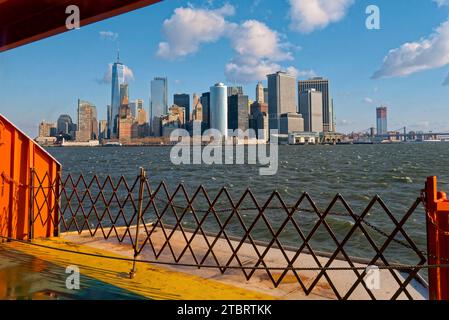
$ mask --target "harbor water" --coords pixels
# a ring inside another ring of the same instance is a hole
[[[235,204],[248,187],[253,193],[261,207],[275,189],[287,204],[292,207],[305,191],[309,194],[320,211],[324,212],[336,195],[341,194],[356,214],[360,215],[375,195],[379,195],[396,219],[400,219],[419,197],[427,176],[438,175],[440,190],[449,190],[449,143],[410,143],[403,144],[312,146],[279,146],[279,163],[277,175],[261,177],[258,165],[186,165],[173,165],[170,156],[170,147],[148,147],[48,148],[49,152],[62,163],[64,175],[83,173],[87,178],[95,174],[101,177],[111,175],[116,181],[122,175],[131,180],[137,176],[139,167],[144,167],[147,171],[152,187],[156,187],[161,181],[165,181],[172,192],[182,182],[191,196],[199,185],[203,185],[212,199],[222,187],[227,187]],[[339,201],[330,211],[338,215],[329,215],[325,220],[339,242],[354,224],[354,219],[343,214],[349,212]],[[404,229],[422,251],[426,248],[425,214],[421,205],[406,222]],[[349,255],[370,258],[376,254],[361,231],[357,231],[344,248]],[[379,204],[375,204],[366,217],[367,221],[387,233],[391,233],[395,225]],[[415,263],[419,260],[415,252],[393,242],[385,252],[385,256],[399,262]],[[337,244],[322,224],[310,243],[314,249],[333,252]],[[306,237],[318,219],[317,214],[306,212],[296,221]],[[282,233],[282,245],[296,246],[303,241],[290,223]],[[275,232],[287,216],[285,210],[273,209],[265,212]],[[272,237],[269,229],[260,220],[252,233],[255,239],[271,241]],[[366,229],[380,248],[386,238],[365,225]],[[242,212],[248,227],[257,214],[258,210],[249,210]],[[228,233],[242,234],[242,225],[237,223]],[[272,206],[281,206],[280,201],[273,201]],[[305,201],[301,208],[312,208]],[[400,233],[396,239],[405,241]],[[187,227],[192,220],[186,220]],[[245,207],[252,206],[246,202]]]

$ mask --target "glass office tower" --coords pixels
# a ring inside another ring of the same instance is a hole
[[[151,85],[150,110],[150,124],[153,124],[154,118],[159,117],[168,113],[168,100],[167,102],[168,91],[167,78],[163,77],[156,77],[151,81]]]
[[[227,138],[228,134],[228,110],[227,87],[222,83],[218,83],[211,87],[210,88],[210,128],[216,129],[220,131],[223,137]]]
[[[118,125],[117,121],[120,107],[121,103],[120,90],[121,85],[125,84],[124,73],[124,65],[118,61],[112,65],[112,78],[111,101],[111,110],[110,115],[108,121],[108,126],[109,138],[118,138]]]
[[[386,107],[383,106],[376,109],[377,130],[377,134],[380,135],[384,135],[388,133],[387,122],[387,107]]]

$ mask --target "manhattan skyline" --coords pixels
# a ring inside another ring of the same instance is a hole
[[[233,1],[193,1],[189,4],[179,1],[167,1],[89,26],[0,54],[1,112],[31,136],[36,134],[38,120],[56,120],[59,114],[70,114],[74,120],[78,98],[90,101],[97,106],[99,119],[106,119],[106,107],[110,102],[110,71],[120,46],[120,59],[127,67],[124,72],[130,84],[130,99],[144,99],[145,110],[149,111],[150,82],[155,77],[168,77],[169,106],[175,93],[200,94],[207,91],[212,84],[222,82],[231,85],[243,85],[245,93],[254,101],[256,84],[261,79],[266,87],[266,75],[281,69],[296,72],[299,81],[316,75],[331,79],[337,130],[344,133],[365,129],[375,125],[374,110],[382,104],[389,106],[389,127],[393,129],[406,125],[410,130],[449,130],[449,122],[442,115],[447,109],[449,87],[443,85],[449,70],[442,58],[447,25],[449,6],[445,6],[443,1],[424,0],[404,1],[341,1],[340,18],[325,14],[319,20],[294,1],[281,1],[275,4],[263,0],[244,3]],[[381,30],[366,30],[365,25],[365,8],[370,4],[378,5],[381,11]],[[409,54],[407,63],[402,63],[395,53]],[[435,47],[434,52],[427,53],[419,45]],[[212,30],[198,28],[199,24],[212,24]],[[410,47],[418,47],[415,53]],[[415,60],[412,53],[419,57]]]

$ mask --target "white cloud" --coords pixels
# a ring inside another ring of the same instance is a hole
[[[99,34],[102,39],[104,39],[113,40],[113,41],[117,39],[119,35],[118,34],[111,31],[100,31]]]
[[[259,58],[260,59],[269,59],[273,61],[293,60],[292,54],[289,52],[282,49],[288,46],[281,43],[279,34],[263,23],[255,20],[248,20],[239,25],[229,29],[228,36],[230,38],[232,46],[238,55],[242,56]]]
[[[372,104],[374,103],[374,100],[373,99],[369,97],[365,97],[363,100],[365,103]]]
[[[267,74],[275,72],[282,69],[286,69],[299,74],[302,73],[291,66],[283,68],[279,62],[293,60],[292,51],[298,48],[284,40],[284,36],[271,29],[265,23],[255,20],[248,20],[239,24],[227,21],[226,17],[234,14],[234,8],[230,5],[225,5],[218,9],[197,9],[193,7],[175,9],[174,14],[168,19],[164,21],[163,30],[165,41],[159,43],[157,54],[160,58],[171,59],[181,58],[198,51],[201,44],[215,42],[223,38],[228,39],[235,55],[225,67],[225,73],[227,80],[241,82],[255,81],[265,79]]]
[[[245,82],[257,81],[266,78],[266,75],[280,70],[281,66],[276,63],[264,60],[260,61],[248,62],[242,62],[234,60],[225,65],[225,74],[228,81]]]
[[[112,80],[112,68],[113,64],[109,62],[108,67],[102,79],[99,79],[97,82],[105,84],[110,84]],[[134,80],[134,76],[133,72],[130,68],[125,65],[124,68],[124,74],[125,82],[129,83],[129,82]]]
[[[253,20],[247,20],[240,25],[232,24],[226,35],[231,40],[231,45],[235,52],[235,57],[225,66],[225,74],[228,81],[234,81],[242,83],[246,82],[264,80],[266,75],[283,69],[279,62],[293,60],[293,54],[288,50],[292,45],[282,42],[280,34],[270,28],[265,24],[259,21]],[[287,71],[299,73],[294,67],[290,66]]]
[[[284,71],[298,78],[308,78],[316,76],[316,73],[312,70],[299,70],[292,66],[284,67],[277,63],[265,59],[259,60],[239,60],[235,59],[225,65],[225,75],[227,80],[231,82],[243,83],[264,80],[268,74],[274,73],[278,71]]]
[[[449,20],[439,26],[431,35],[416,42],[407,42],[398,48],[390,50],[388,54],[384,59],[383,64],[379,70],[373,74],[373,78],[395,77],[400,76],[407,76],[414,73],[442,67],[449,64]]]
[[[291,74],[296,76],[298,78],[309,78],[316,77],[317,75],[314,70],[297,70],[293,67],[290,67],[286,69],[287,72]],[[296,71],[296,72],[293,70],[294,68]]]
[[[439,7],[447,5],[449,5],[449,0],[434,0],[434,2],[436,2],[438,6]]]
[[[233,15],[235,11],[233,6],[227,4],[222,7],[214,10],[204,9],[196,9],[191,7],[185,8],[182,7],[175,9],[174,13],[170,18],[165,20],[163,24],[163,31],[166,41],[159,43],[157,55],[166,59],[174,59],[186,56],[193,53],[197,52],[201,44],[206,43],[214,42],[220,39],[226,31],[228,24],[225,19],[225,16]]]
[[[349,8],[354,2],[354,0],[289,0],[290,4],[290,10],[289,14],[291,22],[289,27],[293,30],[303,33],[309,33],[327,27],[329,24],[337,22],[344,18]]]

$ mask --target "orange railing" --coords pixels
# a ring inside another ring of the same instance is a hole
[[[8,120],[0,113],[0,236],[13,239],[26,240],[34,238],[54,236],[58,234],[58,225],[57,208],[59,196],[59,190],[57,180],[58,174],[61,170],[60,163]],[[47,179],[38,183],[44,191],[38,194],[35,199],[33,172]],[[36,211],[40,214],[35,215]]]
[[[446,196],[446,193],[437,191],[437,177],[428,177],[426,184],[425,195],[427,218],[427,227],[428,263],[434,265],[444,265],[449,263],[449,201]],[[429,298],[433,300],[449,300],[449,268],[439,268],[429,269]]]

